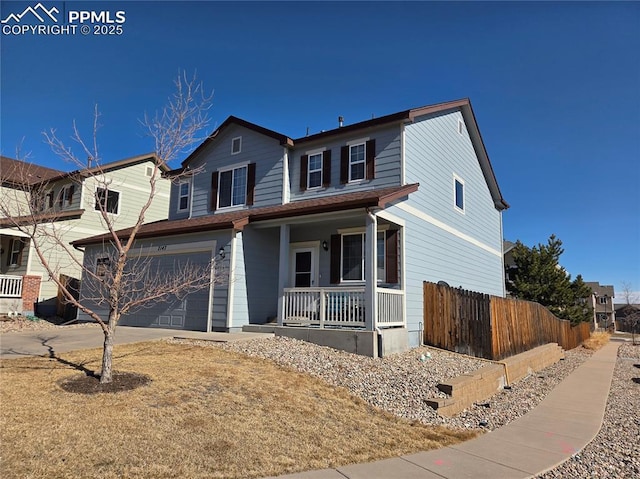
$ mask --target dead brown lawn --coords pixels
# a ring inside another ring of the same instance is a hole
[[[476,433],[429,427],[408,422],[373,408],[343,389],[330,387],[318,379],[280,367],[270,362],[212,348],[154,342],[115,347],[114,369],[148,375],[152,382],[133,390],[115,393],[80,394],[67,392],[60,387],[63,382],[82,373],[79,368],[98,371],[101,350],[88,350],[62,354],[57,358],[25,358],[0,361],[0,473],[3,478],[94,478],[251,478],[365,462],[440,447],[471,438]]]

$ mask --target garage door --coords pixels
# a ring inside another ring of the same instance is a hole
[[[181,298],[171,297],[166,300],[141,309],[135,312],[122,317],[120,324],[128,326],[155,327],[201,331],[206,331],[207,327],[209,289],[205,288]],[[151,271],[165,271],[169,273],[174,270],[177,264],[185,264],[188,260],[189,264],[202,265],[207,265],[211,258],[211,252],[204,252],[200,253],[178,254],[170,254],[152,257]]]

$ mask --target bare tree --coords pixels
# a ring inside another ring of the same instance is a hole
[[[77,144],[87,160],[83,162],[56,134],[55,129],[44,133],[45,141],[57,156],[75,165],[79,169],[69,176],[77,187],[83,187],[91,179],[92,187],[84,193],[94,199],[105,233],[105,253],[97,269],[87,268],[82,256],[64,238],[64,228],[59,211],[49,211],[52,203],[63,203],[67,199],[46,197],[47,181],[34,183],[29,176],[32,165],[25,162],[17,162],[21,171],[0,171],[0,179],[19,178],[12,185],[12,194],[3,194],[0,200],[0,212],[5,222],[28,237],[37,257],[67,302],[75,306],[99,324],[104,335],[102,363],[100,383],[112,382],[112,370],[114,335],[121,316],[161,302],[183,297],[190,293],[207,287],[216,280],[215,265],[176,264],[172,274],[155,272],[149,259],[134,252],[136,237],[157,194],[162,167],[186,152],[199,141],[209,123],[208,113],[213,96],[205,91],[195,75],[189,79],[182,71],[175,80],[175,91],[164,108],[153,116],[145,115],[141,123],[146,133],[154,143],[155,160],[145,201],[137,208],[133,225],[123,231],[119,229],[115,218],[109,211],[106,195],[110,187],[110,182],[102,167],[103,163],[98,147],[99,113],[95,107],[91,141],[84,140],[74,121],[71,139]],[[67,264],[73,264],[82,271],[83,285],[83,298],[79,299],[73,290],[59,277],[61,254]],[[108,310],[108,317],[104,318],[97,314],[95,305]],[[179,181],[186,173],[172,175],[172,181]],[[187,175],[198,173],[192,170]]]

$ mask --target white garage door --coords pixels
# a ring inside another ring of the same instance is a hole
[[[156,327],[200,331],[206,331],[208,314],[209,288],[192,293],[181,299],[173,297],[159,303],[140,309],[135,312],[122,317],[120,324],[128,326],[151,327]],[[179,254],[169,254],[152,257],[152,270],[171,272],[179,264],[184,264],[188,262],[195,265],[206,265],[211,259],[211,252]]]

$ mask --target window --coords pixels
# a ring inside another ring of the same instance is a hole
[[[107,257],[96,258],[96,275],[100,277],[105,277],[109,270],[110,270],[111,264],[110,259]]]
[[[20,266],[22,262],[22,253],[25,245],[25,241],[20,239],[13,239],[11,243],[10,251],[7,260],[7,266]]]
[[[97,188],[95,196],[96,198],[95,206],[95,210],[100,211],[102,210],[108,213],[118,214],[119,210],[119,192],[102,188]]]
[[[316,188],[322,186],[322,174],[323,158],[321,153],[317,153],[319,154],[309,155],[308,162],[308,188]]]
[[[344,281],[364,281],[365,265],[364,255],[365,247],[365,233],[358,233],[356,234],[348,234],[342,235],[342,252],[341,279]],[[380,230],[377,234],[377,273],[378,281],[384,281],[386,277],[385,272],[385,258],[386,254],[385,243],[385,232]]]
[[[145,175],[148,177],[152,177],[153,173],[153,167],[149,166],[147,166],[145,171]]]
[[[225,207],[236,206],[245,204],[247,188],[247,166],[243,166],[235,169],[220,172],[219,181],[219,199],[218,204],[220,208]]]
[[[241,152],[241,147],[242,137],[237,137],[232,139],[231,153],[232,155],[237,154]]]
[[[349,180],[350,182],[359,180],[363,180],[365,177],[365,145],[363,142],[362,144],[352,145],[349,148]]]
[[[459,211],[464,212],[464,182],[460,179],[454,176],[454,202],[455,206]]]
[[[182,181],[179,185],[178,209],[180,211],[187,210],[189,207],[190,183],[189,181]]]
[[[599,297],[599,303],[602,304],[607,304],[607,300],[609,298],[606,296],[603,296]]]
[[[71,205],[73,201],[74,185],[70,185],[61,189],[60,193],[58,197],[58,204],[60,208]]]

